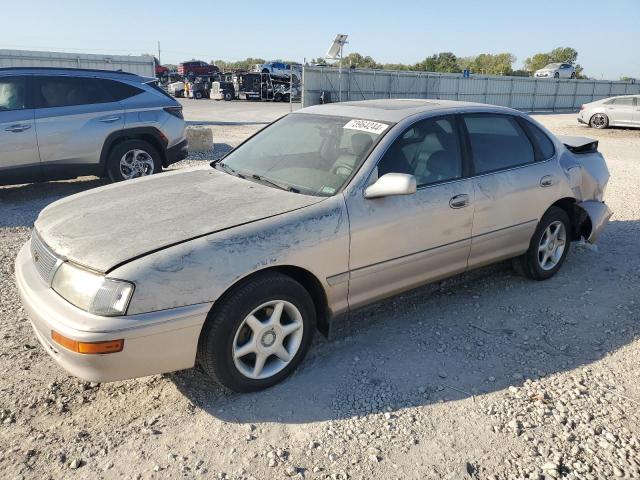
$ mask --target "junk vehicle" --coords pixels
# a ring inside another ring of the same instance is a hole
[[[167,86],[167,90],[170,95],[180,98],[185,96],[185,83],[182,81],[176,81],[178,82],[173,82],[168,84]]]
[[[332,324],[359,308],[411,289],[496,262],[512,259],[516,272],[532,280],[550,280],[562,267],[573,241],[595,242],[613,213],[603,201],[609,173],[596,139],[556,136],[523,112],[496,106],[445,100],[387,99],[322,105],[301,109],[272,123],[225,156],[207,165],[93,189],[51,203],[38,214],[31,237],[18,253],[15,263],[16,282],[24,307],[43,350],[70,373],[91,382],[122,380],[195,367],[233,392],[250,392],[273,386],[293,373],[313,343],[316,330],[328,335]],[[578,254],[559,282],[575,281],[599,268],[599,258]],[[323,371],[314,361],[304,373],[310,379]],[[529,284],[532,294],[545,295],[554,283],[541,287]],[[396,337],[385,340],[401,349]],[[295,396],[295,385],[282,386]]]
[[[235,99],[235,91],[234,87],[233,82],[223,81],[216,81],[212,83],[211,88],[210,99],[229,101]]]

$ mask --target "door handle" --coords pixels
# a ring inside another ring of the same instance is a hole
[[[108,117],[100,119],[99,121],[103,123],[111,123],[116,121],[120,119],[120,117],[118,116],[111,116],[113,117]]]
[[[451,198],[449,203],[450,207],[454,209],[458,209],[463,208],[469,205],[469,195],[465,194],[459,194]]]
[[[25,124],[15,124],[5,128],[5,132],[6,131],[17,133],[22,132],[31,128],[31,125]]]
[[[543,187],[548,187],[553,185],[553,177],[550,175],[545,175],[547,176],[543,176],[540,180],[540,186]]]

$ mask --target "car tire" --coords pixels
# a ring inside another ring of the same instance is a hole
[[[551,207],[542,217],[531,239],[529,248],[525,254],[514,259],[514,269],[520,274],[534,280],[546,280],[556,274],[564,262],[569,251],[571,236],[571,226],[569,218],[565,211],[557,207]]]
[[[227,93],[224,93],[224,100],[227,101],[231,101],[233,99],[233,95],[229,92],[225,92]]]
[[[308,351],[316,328],[316,313],[313,301],[307,290],[299,283],[290,277],[278,272],[265,272],[256,275],[242,282],[227,293],[216,304],[208,316],[199,339],[197,359],[204,372],[219,384],[232,391],[241,393],[261,390],[277,384],[293,373]],[[282,304],[280,320],[273,324],[269,324],[278,304]],[[271,351],[281,346],[285,347],[285,360]],[[296,331],[287,332],[297,325]],[[258,357],[265,359],[258,363]],[[259,363],[264,366],[258,370]]]
[[[559,78],[560,78],[559,72],[555,72],[554,74],[554,78],[558,79]]]
[[[276,102],[280,102],[283,101],[283,97],[282,93],[279,92],[274,95],[274,99],[272,99]]]
[[[571,79],[575,79],[576,78],[576,74],[577,73],[573,72],[570,77]]]
[[[284,94],[283,97],[283,101],[285,102],[289,102],[290,100],[290,94]]]
[[[591,117],[589,121],[589,125],[593,128],[600,129],[606,129],[609,125],[609,120],[607,115],[603,113],[596,113]]]
[[[142,140],[133,139],[124,141],[118,144],[112,149],[107,158],[106,168],[109,179],[113,182],[118,182],[132,178],[136,178],[162,172],[162,164],[160,155],[156,148],[149,143]],[[127,164],[134,155],[138,165],[127,168]],[[135,169],[131,177],[126,176],[128,171]]]
[[[194,98],[199,100],[203,98],[204,96],[202,92],[200,91],[196,91],[194,94]]]

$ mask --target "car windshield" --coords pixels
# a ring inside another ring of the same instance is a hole
[[[546,69],[556,69],[560,67],[560,64],[558,63],[550,63],[543,68]]]
[[[338,192],[358,168],[389,127],[389,123],[340,117],[298,113],[288,115],[257,134],[221,160],[211,163],[214,167],[225,172],[267,184],[275,188],[281,188],[294,192],[320,196],[331,196]]]

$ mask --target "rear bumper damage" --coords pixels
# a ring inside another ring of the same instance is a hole
[[[585,212],[587,218],[583,224],[583,233],[587,235],[585,238],[588,243],[595,243],[607,223],[612,215],[612,212],[607,205],[603,202],[592,200],[577,203],[577,206]]]

